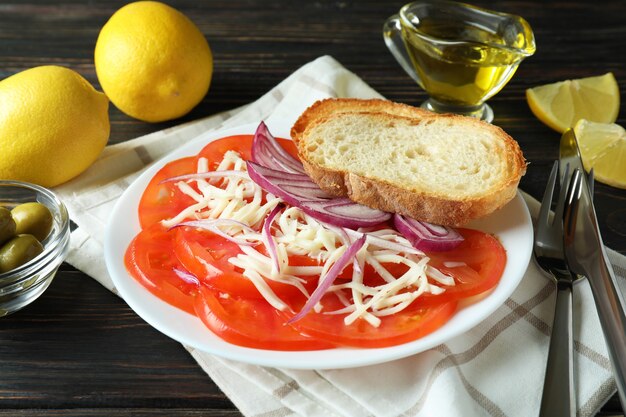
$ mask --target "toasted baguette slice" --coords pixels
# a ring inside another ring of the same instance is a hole
[[[526,164],[518,144],[500,128],[473,118],[453,115],[431,115],[421,118],[402,117],[383,112],[357,112],[330,113],[303,127],[296,141],[300,158],[308,174],[324,190],[336,196],[347,196],[354,201],[372,207],[409,216],[416,219],[442,225],[459,226],[497,210],[513,198],[520,180],[526,169]]]
[[[293,140],[297,143],[300,139],[305,129],[312,124],[333,114],[341,113],[360,112],[386,113],[399,116],[414,118],[423,118],[436,115],[429,111],[404,104],[382,99],[364,99],[344,98],[338,99],[330,98],[328,99],[320,100],[316,102],[306,110],[302,114],[293,126],[290,133]]]

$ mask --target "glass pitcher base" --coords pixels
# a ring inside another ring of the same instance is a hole
[[[477,106],[456,106],[444,104],[431,98],[420,104],[422,108],[438,113],[451,113],[478,118],[479,119],[491,123],[494,118],[494,113],[491,107],[487,103]]]

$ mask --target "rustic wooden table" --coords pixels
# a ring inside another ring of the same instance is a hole
[[[0,416],[237,416],[241,415],[180,345],[149,326],[122,301],[87,276],[65,263],[48,291],[32,305],[11,316],[0,319]],[[184,118],[163,124],[148,124],[129,118],[111,106],[111,144],[252,102],[302,65],[321,55],[330,54],[389,99],[418,105],[426,96],[398,66],[382,42],[381,27],[385,18],[397,11],[404,1],[359,0],[300,2],[284,0],[220,0],[210,1],[172,0],[168,3],[187,14],[208,38],[214,52],[215,68],[211,89],[200,105]],[[621,86],[622,97],[626,87],[626,22],[626,2],[619,0],[597,2],[508,0],[500,1],[475,0],[475,4],[525,16],[536,32],[537,54],[524,62],[510,83],[490,102],[496,114],[494,122],[518,140],[530,164],[520,187],[539,199],[553,160],[558,156],[558,135],[540,123],[530,112],[523,95],[526,88],[540,84],[613,72]],[[56,64],[76,69],[99,89],[94,69],[93,50],[100,28],[125,1],[29,1],[7,0],[0,3],[0,79],[37,65]],[[626,255],[626,191],[598,184],[595,196],[603,236],[608,246]],[[621,414],[619,403],[614,397],[598,415]],[[626,113],[622,110],[618,122],[626,127]]]

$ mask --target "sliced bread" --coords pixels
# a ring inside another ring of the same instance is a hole
[[[292,129],[300,157],[308,174],[324,190],[336,196],[346,196],[359,203],[382,210],[399,213],[420,220],[444,225],[459,226],[497,210],[513,198],[521,177],[525,172],[526,164],[518,144],[500,128],[473,118],[454,115],[438,115],[419,109],[415,112],[407,110],[404,105],[375,103],[386,108],[369,111],[367,103],[346,102],[347,106],[343,108],[340,100],[333,103],[334,111],[319,111],[320,107],[330,107],[324,104],[312,107],[312,114],[307,110]],[[396,114],[395,109],[401,109],[401,115]]]
[[[423,118],[433,116],[435,114],[426,110],[404,104],[382,99],[363,99],[345,98],[337,99],[331,98],[317,101],[303,112],[293,126],[290,133],[293,140],[297,143],[300,139],[305,129],[315,122],[337,113],[360,112],[388,113],[393,115],[414,118]]]

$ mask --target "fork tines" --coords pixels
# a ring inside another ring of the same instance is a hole
[[[544,223],[549,224],[549,218],[553,197],[555,187],[558,174],[559,162],[555,161],[542,199],[540,212],[538,218],[538,224]],[[567,191],[567,184],[565,182],[569,183],[569,165],[567,165],[563,177],[563,184],[560,185],[560,189],[559,196],[555,210],[553,221],[562,221]]]

